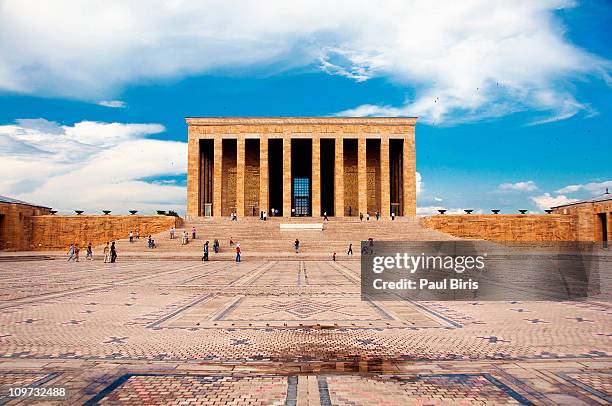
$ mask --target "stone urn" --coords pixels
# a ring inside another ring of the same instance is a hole
[[[158,210],[156,211],[158,215],[166,215],[166,211],[162,210]]]
[[[471,209],[465,209],[464,212],[469,215],[470,214],[475,210]]]
[[[438,210],[439,214],[443,215],[448,210],[444,209],[438,209],[437,212]]]
[[[102,213],[103,211],[104,215],[109,215],[111,212],[111,210],[103,210]]]
[[[498,209],[493,209],[490,211],[494,214],[499,214],[500,210]]]
[[[129,210],[129,212],[131,215],[135,215],[138,211],[139,210]]]
[[[52,215],[55,215],[57,212],[57,210],[51,210],[48,212]]]
[[[544,210],[547,214],[550,214],[554,211],[551,209],[548,209]]]
[[[85,212],[82,210],[75,210],[75,213],[78,215],[80,215]]]
[[[528,211],[529,210],[521,209],[519,210],[518,210],[520,214],[526,214]]]

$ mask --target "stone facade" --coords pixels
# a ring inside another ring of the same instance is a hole
[[[181,219],[173,216],[166,216],[162,215],[150,216],[128,215],[124,216],[114,215],[76,215],[72,216],[58,215],[43,215],[31,217],[32,228],[31,245],[23,249],[44,250],[64,250],[72,243],[78,243],[82,247],[86,247],[88,243],[96,245],[115,240],[128,238],[130,231],[139,232],[141,239],[145,239],[148,235],[158,233],[181,225]]]
[[[450,234],[459,238],[490,240],[495,241],[571,241],[576,240],[576,218],[572,216],[558,215],[554,214],[548,215],[475,215],[443,215],[429,216],[421,218],[421,222],[425,227]]]
[[[292,141],[297,140],[309,140],[312,150],[311,161],[306,164],[313,170],[309,179],[311,192],[309,197],[310,213],[316,217],[321,213],[323,182],[332,182],[334,211],[336,216],[357,215],[362,213],[379,211],[383,217],[389,217],[391,209],[390,185],[393,176],[400,176],[401,195],[395,199],[400,208],[397,215],[416,216],[415,118],[351,118],[279,117],[275,118],[187,118],[188,130],[188,180],[187,217],[205,216],[207,206],[212,205],[212,216],[224,216],[235,210],[240,215],[252,216],[254,207],[257,216],[262,211],[269,211],[271,192],[270,158],[269,141],[277,139],[282,141],[282,173],[279,178],[282,183],[282,197],[277,206],[281,206],[283,216],[289,217],[294,209],[293,194],[292,154],[295,159],[301,159],[300,151],[292,151]],[[201,175],[202,145],[201,140],[214,140],[213,188],[213,196],[204,202],[201,191],[203,179]],[[323,139],[334,140],[334,180],[321,177],[321,143]],[[401,159],[401,170],[398,175],[390,174],[390,139],[402,150],[392,155]],[[259,144],[258,151],[249,146],[249,141],[257,141],[250,146]]]
[[[0,250],[29,250],[31,245],[32,225],[32,218],[39,215],[48,214],[50,210],[49,208],[27,204],[0,202]]]
[[[606,241],[612,241],[612,195],[608,194],[609,198],[601,201],[585,202],[557,207],[553,209],[554,213],[575,218],[575,230],[577,239],[583,241],[603,241],[603,231],[606,230]]]

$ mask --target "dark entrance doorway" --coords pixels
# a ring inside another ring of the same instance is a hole
[[[598,213],[597,215],[599,222],[599,227],[598,227],[601,231],[600,237],[599,237],[604,244],[603,244],[606,248],[608,240],[607,236],[608,232],[607,227],[607,218],[606,213]]]
[[[335,140],[331,139],[321,139],[320,150],[321,155],[320,157],[321,201],[321,213],[313,213],[320,216],[326,211],[328,216],[335,216],[334,185],[335,176],[334,174],[335,154]]]
[[[312,178],[312,141],[309,139],[295,139],[291,141],[291,162],[292,192],[292,215],[297,216],[311,216],[311,200],[312,192],[311,188]]]
[[[0,214],[0,250],[6,249],[6,241],[5,230],[5,226],[4,222],[5,216],[4,214]]]
[[[283,173],[283,139],[268,139],[268,159],[269,173],[268,177],[269,183],[269,214],[273,216],[272,209],[278,211],[278,215],[282,215],[283,203],[283,181],[282,177]]]

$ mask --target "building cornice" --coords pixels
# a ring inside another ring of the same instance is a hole
[[[186,121],[187,125],[204,126],[235,125],[382,125],[415,126],[417,117],[186,117]]]

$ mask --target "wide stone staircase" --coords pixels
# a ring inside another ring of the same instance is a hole
[[[130,244],[127,238],[116,242],[118,255],[125,258],[192,259],[201,258],[204,242],[208,240],[210,244],[210,260],[233,260],[235,256],[235,244],[240,243],[243,259],[280,260],[303,260],[308,259],[329,260],[336,251],[337,260],[360,259],[360,241],[372,238],[376,241],[410,240],[414,241],[455,240],[453,236],[422,227],[417,218],[397,218],[393,221],[386,219],[377,220],[373,218],[361,221],[357,218],[332,218],[328,221],[322,221],[322,218],[269,218],[266,222],[252,217],[245,217],[232,222],[227,218],[199,218],[185,221],[182,227],[176,229],[175,238],[171,240],[169,230],[152,236],[157,246],[153,249],[147,249],[147,236],[142,235],[140,239]],[[323,230],[305,230],[299,229],[281,230],[280,224],[298,225],[308,223],[323,223]],[[216,238],[220,242],[220,254],[214,254],[211,245]],[[183,230],[189,233],[189,243],[185,245],[180,244]],[[293,248],[296,237],[300,242],[300,251],[297,255]],[[346,255],[348,247],[352,242],[354,255],[351,257]],[[192,240],[191,235],[192,227],[196,227],[196,239]],[[230,239],[235,243],[230,246]]]

